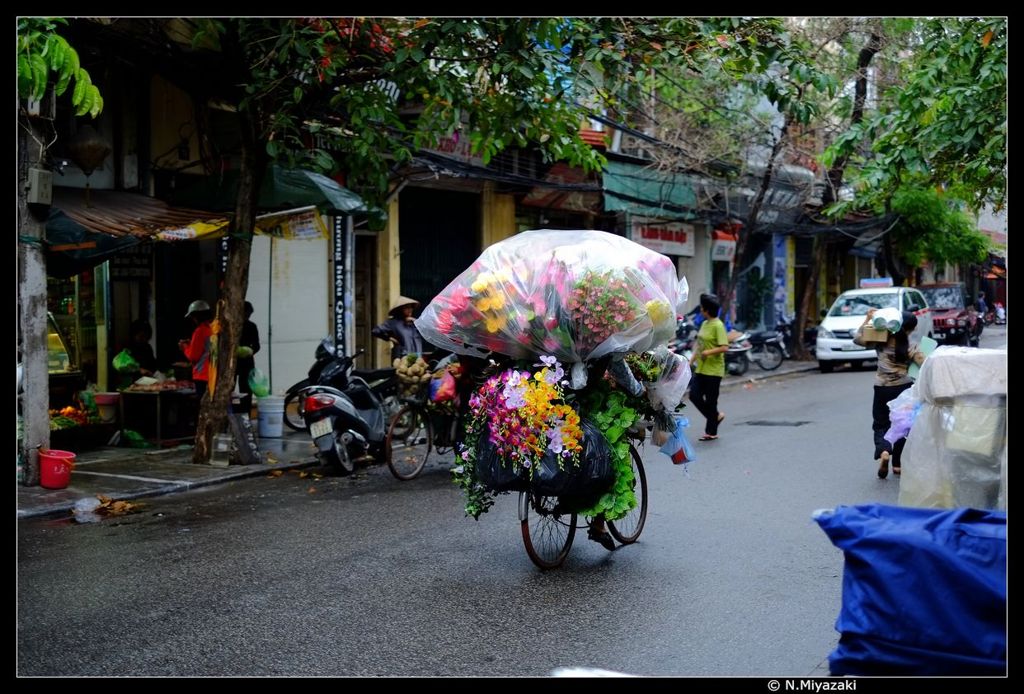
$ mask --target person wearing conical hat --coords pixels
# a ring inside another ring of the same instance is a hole
[[[410,354],[423,354],[424,342],[414,324],[413,312],[419,305],[419,301],[400,295],[389,310],[389,318],[371,330],[372,336],[392,342],[391,358],[395,359]]]

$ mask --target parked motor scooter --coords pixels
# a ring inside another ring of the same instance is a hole
[[[756,363],[764,370],[769,371],[778,368],[782,363],[783,359],[790,357],[785,345],[782,333],[777,330],[766,330],[749,333],[749,340],[751,347],[749,354],[750,359]]]
[[[354,462],[374,457],[382,449],[389,420],[383,401],[364,379],[356,375],[352,367],[355,358],[362,354],[362,349],[354,355],[339,357],[326,366],[320,374],[321,384],[307,386],[301,392],[304,419],[322,462],[335,467],[345,474],[354,471]]]
[[[667,346],[670,351],[687,359],[691,356],[698,329],[686,316],[678,318],[675,336],[669,341]]]
[[[997,325],[1005,325],[1007,321],[1005,308],[1001,302],[994,302],[994,316],[995,314],[994,323]]]
[[[749,338],[749,333],[742,332],[731,341],[725,354],[725,364],[727,373],[739,376],[745,374],[748,369],[751,360],[750,353],[752,347]]]
[[[297,431],[304,431],[307,427],[304,416],[304,397],[301,392],[312,385],[324,385],[343,390],[348,376],[343,370],[334,369],[324,378],[324,373],[327,366],[345,357],[337,357],[332,337],[328,336],[321,341],[315,352],[315,362],[308,372],[308,377],[291,386],[286,392],[284,407],[284,423],[290,428]],[[402,405],[398,398],[399,392],[399,381],[394,367],[381,369],[365,370],[352,369],[351,374],[362,378],[384,403],[388,418],[398,412]]]

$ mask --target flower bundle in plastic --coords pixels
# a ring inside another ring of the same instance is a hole
[[[622,237],[599,231],[566,231],[540,230],[521,233],[491,246],[428,305],[415,324],[425,339],[434,345],[461,354],[480,356],[490,351],[522,359],[546,353],[568,364],[575,364],[615,352],[642,351],[673,337],[676,315],[687,298],[686,280],[678,281],[672,260]]]
[[[489,379],[470,399],[471,427],[479,436],[486,432],[499,455],[513,468],[532,469],[549,451],[557,456],[560,463],[567,462],[578,465],[583,434],[578,413],[563,400],[564,371],[553,357],[542,357],[541,369],[532,374],[516,369],[509,369]],[[471,464],[475,449],[466,448],[460,456],[464,462]]]

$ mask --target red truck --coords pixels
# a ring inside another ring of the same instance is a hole
[[[933,338],[941,344],[950,344],[978,346],[984,324],[975,307],[966,300],[966,294],[963,284],[957,282],[918,285],[917,289],[925,296],[932,311],[933,327]]]

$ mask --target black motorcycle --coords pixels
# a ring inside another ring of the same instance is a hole
[[[782,333],[776,330],[749,332],[749,340],[751,347],[749,354],[751,361],[755,362],[764,370],[768,371],[776,369],[781,365],[784,358],[790,358]]]
[[[318,346],[315,353],[315,362],[310,369],[306,378],[293,385],[286,391],[284,407],[284,424],[296,431],[303,431],[307,429],[304,413],[305,402],[301,392],[312,385],[323,385],[343,390],[348,376],[344,369],[333,369],[325,376],[325,370],[331,364],[347,358],[338,356],[331,337],[325,337]],[[352,368],[352,375],[360,377],[383,402],[389,418],[399,411],[402,405],[398,398],[399,394],[399,381],[394,368],[388,368],[369,370],[360,370]],[[365,352],[361,350],[356,356]]]
[[[667,346],[670,351],[687,359],[690,357],[696,337],[699,329],[685,316],[678,319],[675,336],[669,341]]]
[[[353,368],[354,359],[362,354],[362,349],[354,355],[338,357],[324,367],[319,376],[320,383],[308,386],[300,391],[303,407],[303,418],[323,463],[336,468],[344,474],[352,473],[356,461],[365,461],[376,457],[382,452],[389,418],[384,402],[365,380],[356,374]]]

